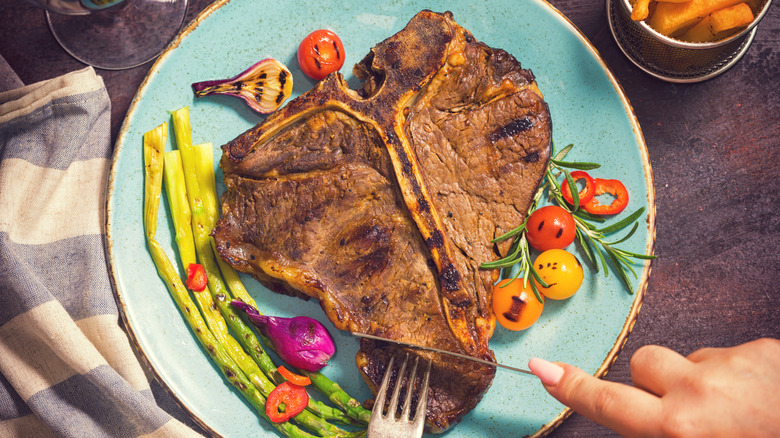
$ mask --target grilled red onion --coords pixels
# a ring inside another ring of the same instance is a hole
[[[324,367],[335,352],[335,344],[327,329],[317,320],[304,316],[290,318],[266,316],[260,314],[254,307],[239,300],[233,300],[230,304],[244,311],[251,321],[272,344],[273,348],[282,359],[293,367],[314,372]]]

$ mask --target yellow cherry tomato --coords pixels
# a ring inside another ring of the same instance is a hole
[[[584,276],[582,265],[574,255],[562,249],[551,249],[540,254],[536,259],[534,263],[535,268],[548,287],[543,287],[535,280],[538,290],[547,298],[558,300],[566,299],[574,295],[581,286]]]
[[[525,330],[535,323],[539,318],[542,312],[544,305],[542,296],[542,302],[538,301],[529,282],[527,287],[523,287],[523,279],[517,279],[513,280],[507,279],[500,282],[493,287],[492,307],[497,320],[502,326],[510,330],[516,331]]]

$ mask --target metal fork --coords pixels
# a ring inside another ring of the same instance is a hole
[[[392,373],[395,356],[391,357],[378,392],[368,426],[368,438],[387,438],[404,437],[412,438],[421,437],[423,433],[428,391],[428,384],[432,362],[428,361],[426,370],[421,378],[422,380],[417,407],[411,420],[410,416],[412,396],[419,358],[416,356],[407,385],[406,396],[401,416],[396,416],[400,390],[409,357],[407,353],[397,375],[395,386],[386,416],[382,413],[385,403],[386,395]]]

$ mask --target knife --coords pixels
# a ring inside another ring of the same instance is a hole
[[[381,341],[394,344],[401,346],[434,352],[452,356],[490,366],[506,369],[513,371],[530,375],[534,375],[531,371],[485,360],[458,353],[431,347],[424,346],[415,344],[381,337],[358,332],[352,332],[351,334],[357,337],[377,341]]]

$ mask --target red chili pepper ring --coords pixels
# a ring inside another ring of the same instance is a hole
[[[628,191],[621,181],[614,179],[605,179],[595,178],[595,195],[589,202],[580,205],[586,212],[599,215],[613,215],[622,212],[627,206],[629,199]],[[609,194],[614,196],[614,200],[609,204],[601,204],[596,197],[603,194]]]
[[[585,181],[585,186],[582,190],[578,192],[579,198],[579,205],[583,205],[591,200],[595,195],[596,185],[594,180],[586,171],[575,171],[570,173],[575,182],[581,179]],[[568,184],[565,179],[561,185],[561,189],[562,195],[567,202],[573,205],[574,203],[571,191],[570,190]]]
[[[269,395],[266,402],[266,413],[271,421],[277,423],[284,422],[303,411],[308,404],[309,397],[304,387],[285,381],[276,387]]]

